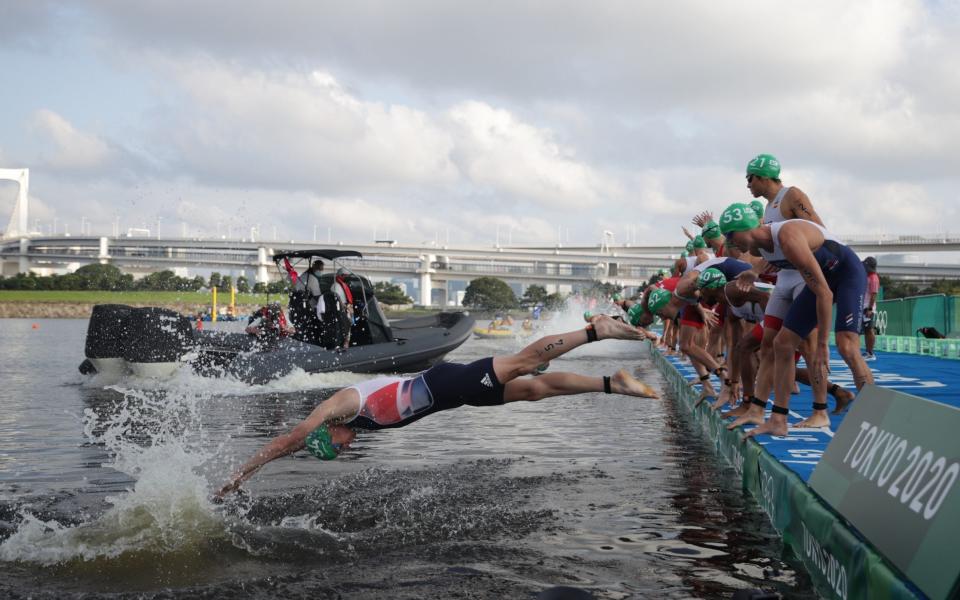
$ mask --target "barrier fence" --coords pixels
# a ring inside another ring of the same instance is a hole
[[[943,294],[937,294],[878,301],[875,322],[879,335],[896,336],[916,336],[919,329],[931,326],[946,336],[953,334],[960,335],[960,313],[958,303],[960,296],[950,296]]]

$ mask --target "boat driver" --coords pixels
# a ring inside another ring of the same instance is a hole
[[[310,453],[324,460],[334,459],[356,436],[354,429],[382,429],[404,427],[432,413],[464,406],[496,406],[519,401],[535,401],[550,397],[595,392],[614,393],[638,397],[657,398],[657,392],[622,369],[611,376],[594,377],[562,372],[540,374],[536,377],[521,377],[542,372],[550,361],[584,344],[605,339],[643,340],[642,332],[623,322],[602,316],[596,318],[585,329],[541,338],[514,355],[489,357],[467,364],[441,363],[418,375],[403,377],[381,377],[339,390],[316,407],[309,416],[287,433],[278,436],[255,453],[214,495],[218,500],[235,490],[265,464],[306,447]]]

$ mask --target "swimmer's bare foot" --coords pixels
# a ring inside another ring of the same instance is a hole
[[[853,393],[843,388],[838,386],[835,391],[830,394],[836,399],[836,407],[832,413],[832,414],[837,415],[845,411],[847,407],[856,397]]]
[[[727,430],[732,430],[740,426],[749,424],[756,425],[761,425],[764,421],[764,409],[758,406],[753,405],[747,409],[747,412],[740,416],[727,426]]]
[[[793,389],[791,393],[794,395],[798,395],[800,392],[799,386],[797,382],[795,380],[793,384]]]
[[[771,415],[771,418],[745,434],[743,440],[761,435],[765,435],[784,436],[788,435],[788,426],[785,415]]]
[[[631,375],[624,369],[619,369],[611,378],[611,391],[615,393],[634,396],[658,399],[659,397],[658,393],[650,386],[638,380]]]
[[[720,417],[723,419],[730,418],[738,417],[747,413],[751,405],[748,401],[743,401],[737,406],[729,411],[721,413]]]
[[[830,426],[830,421],[828,416],[826,410],[814,410],[811,416],[793,425],[794,428],[821,428]]]
[[[732,396],[722,391],[720,395],[717,399],[711,406],[710,408],[715,411],[720,409],[727,405],[728,403],[732,405]]]
[[[596,332],[598,340],[607,339],[639,340],[644,339],[643,334],[634,327],[622,321],[615,320],[605,315],[601,315],[592,320],[592,326]]]

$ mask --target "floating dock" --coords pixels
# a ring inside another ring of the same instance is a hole
[[[729,462],[742,479],[743,488],[752,494],[786,544],[803,563],[819,594],[829,598],[851,599],[956,597],[957,587],[952,580],[940,586],[946,593],[927,596],[879,549],[811,487],[809,480],[846,415],[831,416],[831,429],[791,429],[788,436],[780,437],[766,435],[743,441],[743,429],[728,431],[726,425],[733,419],[722,419],[719,412],[710,409],[711,398],[698,407],[699,387],[691,384],[697,377],[691,365],[673,356],[667,356],[651,346],[652,358],[666,378],[680,404],[686,407],[722,456]],[[931,356],[877,352],[878,360],[870,363],[878,386],[960,408],[960,362]],[[791,396],[789,422],[794,423],[812,414],[812,394],[809,387],[801,386],[801,394]],[[852,374],[832,348],[830,380],[854,391]],[[955,545],[947,561],[953,565],[955,575],[959,545]],[[828,397],[831,411],[834,406],[833,398]],[[870,401],[861,397],[853,402]]]

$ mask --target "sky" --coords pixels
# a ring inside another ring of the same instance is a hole
[[[751,199],[743,176],[747,161],[760,152],[779,157],[784,183],[804,189],[832,232],[845,236],[960,233],[960,3],[953,1],[873,0],[744,1],[681,0],[669,3],[626,1],[343,1],[109,0],[0,0],[0,63],[4,83],[0,101],[0,168],[30,168],[30,221],[44,232],[80,234],[82,221],[93,235],[144,227],[165,236],[225,236],[266,239],[370,242],[376,239],[468,245],[598,245],[608,230],[618,244],[682,243],[682,229],[696,213]],[[12,212],[17,186],[0,183],[0,228]]]

